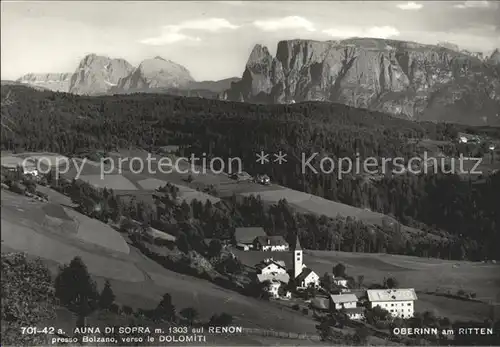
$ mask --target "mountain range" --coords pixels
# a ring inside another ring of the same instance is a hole
[[[335,102],[378,111],[413,120],[447,121],[480,125],[500,125],[500,70],[498,50],[486,59],[480,59],[477,55],[455,50],[439,45],[426,45],[410,42],[364,38],[354,38],[341,41],[328,41],[292,40],[279,42],[275,57],[271,56],[267,47],[256,45],[250,55],[241,80],[224,93],[223,99],[262,103],[291,103],[311,100]]]
[[[89,54],[82,59],[74,73],[57,73],[43,74],[29,73],[16,80],[15,82],[49,90],[84,95],[95,95],[133,93],[140,92],[165,93],[186,96],[197,96],[211,98],[217,98],[219,94],[230,87],[231,83],[240,80],[236,77],[215,81],[195,81],[188,70],[184,66],[157,56],[143,61],[136,68],[123,59],[106,57],[94,54]]]
[[[459,50],[457,46],[445,43],[426,45],[413,42],[367,38],[353,38],[339,41],[288,40],[279,42],[274,58],[266,46],[256,45],[251,52],[241,78],[231,78],[219,81],[195,81],[188,69],[178,63],[158,57],[144,60],[136,68],[125,60],[90,54],[82,60],[74,73],[48,74],[26,74],[16,82],[58,91],[91,95],[132,93],[136,92],[163,93],[256,103],[290,103],[306,101],[319,101],[334,102],[383,112],[413,120],[445,121],[477,125],[500,125],[500,53],[497,49],[489,56]]]

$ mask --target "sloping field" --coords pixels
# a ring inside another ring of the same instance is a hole
[[[22,225],[34,230],[40,231],[50,238],[55,237],[62,241],[72,242],[78,244],[82,244],[92,250],[97,247],[106,252],[122,254],[129,254],[129,247],[121,235],[108,225],[99,221],[85,216],[75,211],[68,207],[64,207],[53,203],[42,203],[7,191],[3,191],[1,199],[2,203],[2,219],[12,223]],[[69,226],[67,229],[58,228],[56,224],[60,224]],[[72,233],[69,228],[74,229]]]
[[[116,190],[137,190],[138,188],[129,180],[122,175],[105,175],[102,177],[99,175],[81,175],[80,179],[96,187],[101,188],[106,188]]]
[[[348,272],[354,275],[363,275],[369,280],[373,275],[373,280],[379,279],[379,283],[384,276],[395,276],[399,281],[401,286],[414,287],[419,290],[439,291],[445,292],[449,289],[453,295],[459,289],[477,293],[477,298],[486,300],[495,298],[500,291],[500,266],[496,264],[486,264],[464,261],[453,261],[384,254],[367,254],[342,252],[308,251],[312,258],[331,263],[345,262]],[[399,268],[402,270],[391,270],[390,266]]]
[[[174,184],[173,185],[179,188],[179,195],[182,200],[186,200],[187,203],[189,203],[193,200],[198,200],[204,202],[208,200],[213,204],[214,204],[220,201],[221,199],[213,196],[196,190],[182,185]],[[145,190],[149,190],[153,191],[160,187],[167,185],[167,181],[160,180],[156,178],[148,178],[136,182]]]
[[[36,190],[41,192],[47,195],[50,202],[71,207],[74,205],[69,197],[58,192],[46,186],[37,185]]]
[[[1,166],[9,167],[13,167],[22,166],[23,162],[24,162],[24,158],[16,157],[18,156],[6,155],[2,155],[1,160]]]
[[[5,219],[2,217],[1,223],[2,233],[2,240],[5,245],[13,250],[25,252],[38,257],[55,261],[60,264],[68,263],[76,256],[80,256],[88,267],[90,272],[97,275],[114,279],[123,280],[134,282],[144,280],[143,274],[133,264],[88,252],[71,245],[37,232],[30,228]],[[2,243],[2,251],[4,250]]]
[[[98,220],[90,218],[71,209],[66,209],[66,211],[79,225],[76,237],[85,242],[97,245],[111,250],[117,252],[128,254],[130,250],[128,245],[120,234],[109,226],[110,225],[105,224]]]
[[[391,218],[382,214],[340,203],[329,200],[313,195],[290,189],[285,188],[280,190],[252,192],[240,193],[245,196],[256,195],[260,195],[265,202],[276,203],[282,199],[286,199],[288,203],[298,208],[300,211],[323,215],[333,218],[337,217],[339,215],[343,217],[350,216],[371,224],[382,225],[384,220],[389,221]]]
[[[24,158],[28,158],[34,161],[38,161],[45,166],[56,167],[64,164],[68,162],[69,158],[65,156],[56,153],[46,152],[22,152],[24,153],[15,154],[16,157]]]
[[[172,235],[162,231],[156,229],[151,227],[150,229],[150,233],[152,237],[162,239],[168,241],[175,242],[176,238],[176,237]]]
[[[148,273],[156,284],[167,287],[173,298],[181,306],[193,306],[200,310],[207,319],[214,312],[219,312],[223,311],[234,315],[238,322],[246,327],[264,328],[266,329],[271,328],[279,331],[316,332],[315,326],[316,322],[297,313],[286,310],[275,304],[244,296],[235,292],[219,287],[211,283],[185,276],[160,274],[149,270]]]

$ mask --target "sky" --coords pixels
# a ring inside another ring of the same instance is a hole
[[[316,1],[127,1],[1,1],[1,79],[16,79],[27,73],[74,72],[80,60],[90,53],[125,59],[136,66],[144,59],[160,56],[186,66],[196,80],[215,80],[241,75],[254,44],[264,44],[274,55],[278,41],[289,39],[336,40],[348,37],[372,37],[414,41],[431,44],[446,42],[457,44],[461,49],[489,52],[500,46],[500,2],[492,1]]]

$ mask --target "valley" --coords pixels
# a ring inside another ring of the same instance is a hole
[[[493,346],[500,345],[500,55],[499,26],[500,4],[494,1],[300,2],[245,1],[63,2],[8,1],[2,4],[2,53],[0,153],[2,297],[1,346],[155,346],[159,345],[252,346]]]

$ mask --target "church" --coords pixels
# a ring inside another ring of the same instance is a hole
[[[293,277],[295,281],[297,288],[302,289],[308,288],[310,285],[318,287],[319,285],[319,276],[312,270],[308,268],[303,262],[303,251],[298,237],[297,235],[295,246],[293,250]]]

